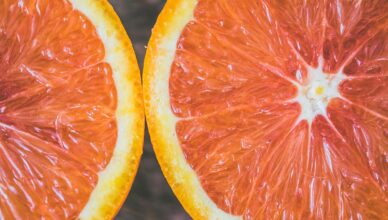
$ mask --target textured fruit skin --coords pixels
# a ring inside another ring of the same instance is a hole
[[[80,207],[81,213],[73,213],[67,218],[96,219],[111,219],[118,211],[125,199],[131,187],[133,181],[136,174],[142,151],[144,131],[144,115],[140,74],[135,55],[130,41],[118,17],[107,1],[103,0],[74,0],[66,3],[75,7],[85,16],[89,19],[88,24],[94,23],[96,31],[104,45],[99,44],[98,46],[105,47],[105,61],[110,64],[105,66],[108,72],[111,67],[116,91],[118,97],[114,105],[114,117],[117,122],[119,128],[118,133],[120,140],[112,140],[118,143],[116,144],[108,155],[114,153],[101,168],[97,174],[98,180],[97,185],[93,185],[93,191],[88,196],[89,200]],[[77,117],[85,112],[74,112],[73,116]],[[98,160],[99,158],[90,157],[89,160]],[[41,106],[40,112],[44,110],[45,106]],[[118,136],[112,135],[111,138],[114,139]],[[116,133],[115,128],[112,128],[113,133]],[[58,204],[56,209],[62,209]],[[78,171],[73,169],[66,172]],[[99,47],[93,49],[95,50],[102,49]],[[18,4],[24,4],[21,0]],[[0,121],[4,119],[0,115]],[[96,100],[102,96],[97,96]],[[105,112],[96,110],[100,113]],[[10,129],[9,125],[6,129]],[[55,27],[50,27],[54,30]]]
[[[159,162],[167,179],[185,208],[194,218],[211,218],[216,216],[213,212],[212,205],[208,203],[206,196],[200,195],[196,197],[186,194],[196,194],[197,190],[194,187],[203,187],[208,194],[217,205],[217,207],[234,214],[241,215],[243,210],[232,206],[233,203],[223,197],[225,190],[231,189],[227,179],[224,175],[220,185],[224,185],[218,190],[216,185],[212,185],[211,181],[215,182],[217,180],[216,171],[213,179],[209,181],[209,177],[212,172],[212,167],[207,167],[203,164],[215,158],[204,159],[207,155],[207,151],[202,149],[197,148],[199,145],[204,146],[203,142],[207,143],[212,141],[209,134],[214,134],[214,138],[225,146],[229,143],[234,142],[233,138],[227,137],[223,138],[219,138],[231,131],[227,129],[239,131],[239,128],[243,127],[243,123],[252,123],[251,126],[259,120],[252,120],[256,118],[241,117],[241,115],[246,115],[252,109],[246,108],[245,111],[235,108],[236,115],[229,115],[225,114],[216,119],[208,117],[202,120],[195,118],[202,115],[211,116],[206,114],[209,109],[222,111],[228,108],[228,104],[233,105],[247,100],[240,100],[237,95],[232,97],[233,99],[225,101],[221,99],[224,97],[221,95],[212,102],[212,96],[194,96],[190,97],[184,92],[197,94],[201,92],[201,88],[206,88],[210,91],[209,86],[216,89],[223,86],[218,84],[216,80],[213,81],[207,80],[206,75],[201,78],[202,82],[194,81],[198,79],[190,78],[190,71],[185,71],[185,67],[191,65],[195,66],[196,59],[190,59],[190,54],[186,59],[179,55],[183,51],[188,51],[192,52],[196,50],[196,58],[201,57],[207,57],[205,62],[212,58],[206,55],[212,42],[207,37],[208,32],[205,31],[201,32],[203,37],[197,41],[203,43],[194,48],[195,40],[191,40],[192,44],[186,45],[177,41],[178,39],[183,42],[190,42],[190,28],[195,29],[195,21],[188,23],[186,15],[190,13],[179,12],[173,10],[179,10],[185,11],[188,7],[179,6],[183,2],[171,1],[166,6],[159,19],[156,25],[148,49],[145,63],[144,78],[144,92],[145,96],[147,120],[149,124],[151,137]],[[315,145],[319,145],[319,143],[325,143],[327,137],[338,135],[339,131],[331,131],[334,122],[339,127],[341,132],[346,136],[351,137],[351,131],[340,125],[349,123],[349,121],[354,120],[355,115],[363,114],[358,106],[354,108],[350,107],[351,103],[357,101],[363,101],[368,99],[360,100],[350,95],[356,89],[349,89],[356,87],[358,81],[351,77],[359,77],[358,73],[354,71],[357,65],[362,65],[362,62],[358,63],[351,63],[351,59],[347,60],[348,56],[356,56],[355,54],[345,53],[341,53],[340,47],[335,45],[340,43],[334,37],[336,33],[332,30],[327,30],[332,39],[322,42],[315,38],[321,34],[318,30],[312,29],[315,34],[314,36],[308,35],[309,39],[313,42],[311,51],[318,51],[322,54],[325,61],[321,67],[320,65],[319,58],[316,53],[308,54],[308,51],[299,51],[294,48],[299,54],[296,60],[302,58],[307,66],[311,66],[311,69],[319,69],[317,70],[310,70],[302,69],[300,78],[291,75],[287,75],[289,81],[299,81],[303,86],[309,81],[304,79],[308,72],[321,71],[328,74],[334,74],[338,71],[343,70],[347,77],[351,78],[339,84],[339,89],[343,97],[338,98],[336,92],[329,91],[328,97],[335,97],[331,102],[327,103],[327,109],[324,110],[325,115],[321,116],[317,114],[324,112],[313,110],[311,114],[313,117],[307,116],[301,119],[306,119],[307,123],[304,122],[295,127],[296,130],[304,130],[311,129],[311,132],[318,136],[312,140],[299,140],[301,145],[307,141],[311,141]],[[330,164],[325,168],[317,168],[317,173],[324,172],[332,172],[333,176],[339,175],[337,171],[330,171],[335,166],[344,167],[350,170],[345,172],[345,176],[352,176],[356,177],[361,173],[366,172],[365,167],[359,166],[362,160],[364,163],[366,158],[362,159],[357,150],[353,149],[351,145],[347,152],[344,147],[343,138],[333,137],[330,144],[339,146],[330,150],[315,148],[312,150],[326,156],[326,158],[315,158],[322,161],[316,163],[325,163]],[[363,129],[370,130],[375,143],[381,143],[381,151],[374,154],[371,158],[383,156],[382,152],[386,152],[387,144],[381,132],[388,126],[376,118],[384,118],[387,112],[384,110],[385,102],[383,100],[386,96],[384,80],[385,75],[372,76],[378,78],[372,83],[367,84],[371,86],[359,86],[359,95],[363,91],[368,94],[367,87],[372,87],[373,83],[377,88],[375,94],[376,99],[369,99],[371,103],[363,102],[376,111],[369,116],[369,119],[363,116],[361,120],[366,122]],[[366,211],[364,213],[366,217],[386,216],[387,214],[383,211],[386,206],[384,203],[385,186],[387,177],[384,168],[384,163],[378,159],[376,165],[371,165],[370,172],[377,172],[376,177],[371,177],[364,173],[366,179],[359,188],[354,190],[363,195],[363,191],[368,193],[372,198],[369,203],[370,208],[374,206],[375,210],[370,212]],[[360,39],[357,39],[356,43],[352,43],[352,39],[340,39],[347,42],[345,46],[355,49],[355,45],[365,43],[369,37],[374,37],[374,33],[369,32],[365,35],[361,35]],[[218,23],[216,22],[212,23],[214,29],[209,28],[209,32],[218,31],[217,27],[224,25],[229,28],[228,22],[220,19]],[[206,8],[195,12],[204,16],[211,16],[209,11],[219,12],[216,6],[211,10]],[[188,163],[197,172],[198,176],[197,178],[190,170],[185,168],[186,164],[180,160],[180,157],[184,157]],[[207,1],[199,1],[198,5],[203,3],[203,5],[208,4],[213,6],[220,2],[224,6],[229,4],[224,1]],[[181,15],[187,24],[184,31],[182,25],[173,17],[179,17]],[[289,95],[293,93],[292,90],[281,91],[278,95],[280,100],[284,97],[282,92]],[[384,35],[378,36],[374,39],[378,42],[381,39],[382,48],[386,44],[384,40]],[[238,122],[228,124],[228,122],[233,122],[233,118],[239,118],[240,117],[245,120],[238,126]],[[339,202],[326,204],[331,207],[331,214],[338,206]],[[295,104],[287,109],[295,109],[292,119],[295,119],[295,112],[301,111]],[[377,25],[386,24],[382,21],[385,17],[381,15],[377,20]],[[316,90],[318,95],[327,94],[318,86]],[[301,211],[297,216],[308,217],[310,213]],[[290,162],[283,153],[281,158],[277,158],[286,163]],[[271,165],[275,171],[282,170],[280,165]],[[291,61],[296,65],[291,65],[292,69],[297,67],[298,62],[304,63],[300,60],[297,62]],[[196,181],[192,179],[199,178],[202,186],[196,185]],[[256,94],[247,97],[252,98],[251,103],[255,102]],[[162,122],[160,120],[171,120],[177,124]],[[303,201],[304,206],[308,205],[304,199],[294,198],[299,201]],[[270,173],[260,175],[271,177],[275,181],[276,177],[272,177]],[[370,72],[378,72],[379,68],[371,68]],[[329,155],[334,155],[334,159],[333,167]],[[249,9],[247,2],[239,2],[244,6]],[[363,29],[356,29],[357,35],[362,33]],[[171,114],[162,108],[171,108],[172,114]],[[354,215],[350,213],[348,208],[344,216]],[[248,139],[243,145],[249,146],[251,144]],[[283,213],[277,212],[275,218],[280,217]],[[375,12],[370,10],[370,16],[376,16]],[[353,164],[345,158],[350,158],[354,158]],[[172,61],[169,56],[174,56],[174,51],[176,60]],[[174,73],[179,72],[178,67],[184,69],[178,74],[174,75]],[[199,207],[205,211],[191,210]],[[379,4],[379,1],[373,1],[371,5]],[[326,122],[327,118],[333,121],[332,124]],[[304,192],[303,198],[311,197]],[[232,32],[227,36],[233,36],[238,34]],[[164,93],[164,89],[169,90],[169,95]],[[316,188],[325,188],[324,183]],[[376,188],[382,189],[381,194],[377,192]],[[214,165],[214,171],[218,167],[222,171],[222,166],[217,167]],[[381,1],[381,8],[387,7]],[[174,32],[180,32],[178,38]],[[226,156],[226,165],[230,162]],[[233,173],[231,179],[239,173]],[[215,146],[208,145],[208,150]],[[174,45],[180,48],[175,51]],[[260,218],[261,215],[257,215],[253,218]],[[344,15],[344,19],[352,19]],[[175,150],[173,149],[180,148],[183,151]],[[350,188],[349,185],[340,187]],[[312,20],[309,24],[316,24]],[[288,47],[285,43],[282,48]],[[292,155],[296,152],[287,152]],[[222,156],[220,155],[219,161],[221,162]],[[364,146],[369,146],[367,141]],[[240,161],[244,164],[243,160],[235,159]],[[249,212],[245,217],[249,218]],[[363,171],[357,170],[356,166]],[[163,59],[161,56],[169,57]],[[307,173],[304,175],[308,176],[311,174]],[[329,13],[336,13],[334,10]],[[227,9],[233,11],[231,7]],[[197,52],[202,49],[202,53]],[[279,127],[282,132],[283,127]],[[229,164],[231,169],[233,164]],[[272,211],[277,209],[272,207]],[[270,210],[267,214],[272,214]],[[166,85],[167,80],[170,84]],[[236,19],[242,17],[236,16]],[[296,26],[292,28],[299,29]],[[223,40],[221,37],[217,40]],[[221,77],[220,81],[225,79]],[[360,146],[355,143],[354,146]],[[303,151],[298,153],[307,153]],[[345,8],[350,6],[344,5]],[[340,115],[346,116],[341,118]],[[321,19],[324,23],[325,19]],[[180,35],[183,39],[179,39]],[[292,40],[289,44],[293,44]],[[375,48],[377,52],[380,50]],[[235,59],[239,59],[236,55]],[[339,66],[341,62],[343,66]],[[361,80],[358,84],[362,84]],[[306,109],[305,105],[302,109]],[[383,138],[379,140],[379,136]],[[237,200],[241,197],[237,196]],[[354,137],[355,141],[358,138]],[[359,139],[359,142],[364,141]],[[338,155],[343,157],[336,157]],[[317,214],[320,215],[318,210]],[[203,20],[199,19],[203,23]],[[328,21],[329,23],[334,21]],[[228,54],[233,56],[234,54]],[[363,197],[368,198],[368,196]]]

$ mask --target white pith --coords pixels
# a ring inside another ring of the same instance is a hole
[[[316,68],[309,66],[307,67],[308,75],[308,79],[306,85],[296,85],[298,89],[298,93],[296,98],[293,100],[300,104],[301,108],[301,112],[297,121],[297,123],[305,119],[310,126],[316,116],[321,115],[327,118],[327,113],[326,109],[328,104],[333,98],[337,98],[341,97],[338,88],[341,82],[345,79],[345,75],[343,74],[341,69],[339,72],[330,74],[324,73],[323,68],[323,62],[320,58],[318,67]]]
[[[110,21],[112,15],[107,11],[101,8],[101,4],[109,4],[102,1],[92,0],[71,0],[72,6],[88,18],[94,25],[99,36],[105,47],[105,61],[111,66],[117,93],[117,107],[116,111],[117,131],[117,142],[112,156],[108,165],[98,173],[98,180],[97,184],[90,195],[89,200],[78,217],[80,219],[101,219],[107,216],[111,216],[122,202],[114,195],[121,194],[125,196],[127,192],[121,190],[118,186],[121,181],[130,181],[136,173],[137,167],[133,167],[128,171],[127,164],[138,164],[142,151],[136,149],[135,145],[142,145],[143,135],[135,132],[139,124],[144,125],[143,116],[136,107],[137,98],[141,96],[136,88],[135,82],[140,83],[140,74],[133,50],[131,59],[128,59],[128,53],[123,37],[122,33],[120,33],[119,27],[115,27]]]
[[[199,0],[179,0],[175,10],[167,11],[167,13],[171,13],[171,21],[160,23],[160,27],[165,26],[165,34],[161,35],[157,33],[153,33],[153,37],[157,44],[153,47],[148,47],[147,54],[153,53],[158,54],[153,61],[153,67],[148,67],[152,72],[144,74],[152,74],[153,79],[149,85],[151,97],[149,109],[153,109],[152,113],[158,120],[159,124],[151,124],[163,139],[165,149],[160,149],[168,152],[168,155],[160,155],[159,162],[164,158],[162,162],[169,163],[173,170],[170,185],[181,186],[185,187],[184,191],[173,189],[177,196],[181,201],[190,198],[191,204],[199,213],[198,217],[214,220],[233,220],[242,219],[242,216],[235,216],[227,213],[218,207],[210,198],[202,187],[198,177],[196,173],[187,162],[181,149],[175,129],[178,119],[171,110],[168,80],[170,75],[170,70],[175,56],[176,46],[182,31],[188,22],[194,19],[194,10]],[[186,210],[190,210],[189,204],[182,203]],[[167,174],[167,169],[162,171]]]

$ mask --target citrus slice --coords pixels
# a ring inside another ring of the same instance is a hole
[[[158,19],[147,50],[144,74],[144,86],[146,114],[152,141],[157,157],[166,178],[184,207],[194,219],[204,218],[213,219],[388,219],[388,44],[388,2],[384,0],[368,1],[322,0],[264,1],[250,0],[238,1],[216,0],[169,0]]]
[[[116,213],[126,197],[136,173],[142,149],[144,122],[139,70],[132,46],[118,17],[106,0],[6,0],[0,2],[0,219],[109,219]]]

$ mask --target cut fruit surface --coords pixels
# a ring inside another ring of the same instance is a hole
[[[363,1],[302,0],[284,1],[169,0],[159,18],[148,46],[144,72],[144,88],[147,120],[153,144],[158,160],[169,183],[185,208],[194,218],[225,219],[388,219],[388,158],[388,13],[388,2],[383,0]]]
[[[139,70],[131,44],[119,19],[109,4],[104,0],[6,0],[0,2],[0,219],[108,219],[113,217],[126,197],[136,173],[142,149],[144,122]]]

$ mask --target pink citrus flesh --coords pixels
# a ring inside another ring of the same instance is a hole
[[[170,74],[169,87],[171,109],[178,118],[176,133],[186,159],[197,175],[202,187],[217,207],[230,214],[241,216],[246,219],[382,219],[388,216],[387,180],[388,140],[388,2],[383,0],[369,1],[325,1],[321,0],[305,1],[249,1],[203,0],[195,8],[193,20],[187,24],[180,36]]]

